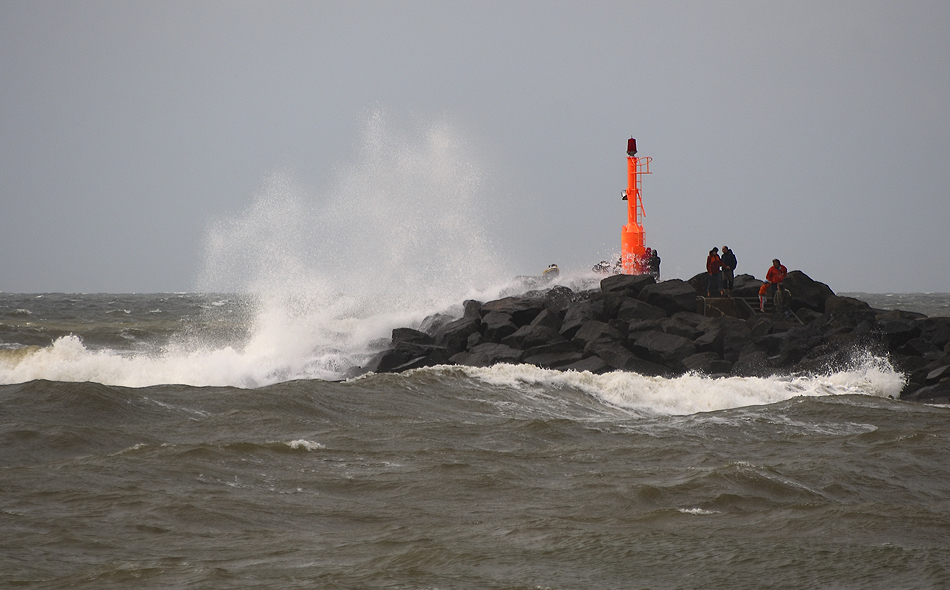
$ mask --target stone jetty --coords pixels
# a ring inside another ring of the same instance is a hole
[[[926,317],[919,313],[873,309],[864,301],[835,295],[830,288],[799,271],[791,271],[783,282],[793,296],[790,316],[758,311],[757,293],[762,281],[750,275],[738,275],[730,298],[705,299],[705,272],[687,281],[674,279],[657,282],[650,276],[615,275],[604,278],[596,289],[574,290],[561,285],[531,290],[489,302],[465,301],[461,318],[435,314],[416,328],[393,329],[391,343],[357,372],[397,372],[433,365],[491,366],[498,363],[529,364],[548,369],[592,372],[633,371],[644,375],[674,377],[691,371],[715,377],[821,373],[846,369],[864,352],[886,357],[907,379],[900,398],[931,403],[950,403],[950,317]]]

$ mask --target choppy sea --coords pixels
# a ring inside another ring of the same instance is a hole
[[[460,314],[464,299],[494,300],[505,293],[509,260],[497,252],[483,214],[499,208],[465,136],[439,121],[405,137],[391,131],[379,113],[370,115],[361,148],[325,194],[315,194],[283,172],[269,176],[245,212],[210,224],[194,294],[0,294],[0,587],[48,589],[606,589],[950,589],[950,409],[897,400],[904,379],[886,359],[861,352],[834,373],[781,378],[650,378],[631,373],[597,375],[548,371],[528,366],[444,367],[343,379],[384,345],[394,327],[419,325],[432,312]],[[865,296],[872,305],[948,316],[949,294]]]
[[[631,373],[563,373],[526,366],[442,367],[340,380],[347,367],[372,353],[387,325],[372,316],[328,319],[294,299],[275,305],[252,297],[188,294],[134,295],[0,294],[0,586],[34,588],[396,588],[404,589],[787,588],[881,589],[950,588],[950,409],[896,400],[903,379],[885,359],[860,355],[838,373],[787,378],[650,378]],[[895,296],[901,307],[934,315],[950,303],[950,295]]]

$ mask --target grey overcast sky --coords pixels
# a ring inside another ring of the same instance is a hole
[[[315,198],[333,191],[341,169],[355,169],[368,118],[380,111],[395,135],[412,138],[433,121],[445,122],[479,170],[488,231],[514,274],[538,274],[552,261],[569,270],[584,270],[620,247],[628,136],[636,136],[641,155],[654,158],[643,185],[647,242],[661,253],[664,277],[688,278],[702,271],[708,249],[729,244],[739,256],[739,271],[762,277],[774,256],[841,292],[950,291],[950,1],[851,1],[384,2],[61,2],[0,0],[0,290],[11,292],[150,292],[195,290],[210,225],[248,210],[270,174],[282,169]]]

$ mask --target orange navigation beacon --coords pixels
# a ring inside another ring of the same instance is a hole
[[[637,158],[636,140],[632,137],[628,140],[627,157],[627,188],[623,195],[623,199],[627,201],[627,224],[622,228],[621,245],[621,259],[622,273],[632,275],[646,274],[649,270],[647,249],[645,243],[642,220],[645,215],[641,197],[641,175],[650,174],[649,165],[653,158],[647,157]]]

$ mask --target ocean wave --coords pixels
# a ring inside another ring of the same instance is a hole
[[[636,373],[618,371],[600,375],[584,372],[548,370],[529,365],[498,365],[488,368],[464,367],[463,371],[471,377],[492,385],[521,389],[537,388],[550,389],[569,388],[584,392],[606,404],[639,414],[684,415],[780,402],[799,397],[846,395],[865,395],[879,397],[897,397],[905,383],[904,376],[895,370],[887,360],[863,353],[847,370],[822,374],[763,377],[711,377],[693,374],[670,378],[644,376]],[[441,369],[420,369],[417,371],[429,371]]]

